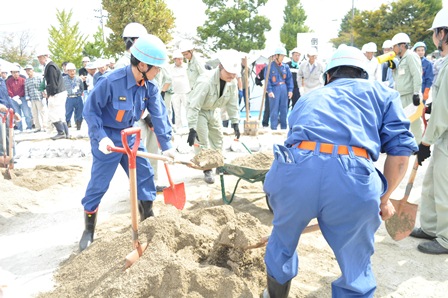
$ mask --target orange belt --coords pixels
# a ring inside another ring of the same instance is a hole
[[[297,148],[312,151],[316,149],[317,143],[312,141],[302,141],[301,143],[297,145]],[[353,146],[351,146],[351,147],[353,151],[354,155],[368,159],[369,159],[369,155],[365,149]],[[333,148],[337,145],[325,143],[320,143],[320,149],[319,151],[323,153],[332,154],[333,152]],[[342,145],[338,145],[338,151],[337,153],[341,155],[349,155],[349,146]]]

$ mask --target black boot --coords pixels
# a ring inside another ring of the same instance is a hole
[[[68,125],[67,124],[66,122],[62,122],[62,126],[65,134],[65,136],[68,140],[70,138]]]
[[[204,172],[203,170],[204,176],[204,181],[209,184],[213,184],[215,181],[214,176],[213,178],[212,170],[205,170]]]
[[[70,121],[66,121],[68,127],[71,128],[71,122]]]
[[[289,294],[291,282],[291,280],[288,281],[284,284],[283,285],[279,283],[273,278],[268,275],[267,276],[267,288],[264,292],[262,296],[264,298],[287,298]]]
[[[82,121],[77,121],[76,124],[77,131],[78,130],[82,129],[81,128]]]
[[[66,135],[64,131],[64,127],[61,121],[57,121],[59,122],[54,122],[53,124],[55,127],[57,131],[57,134],[55,136],[51,137],[52,140],[56,140],[60,139],[65,138]]]
[[[153,201],[143,201],[139,200],[138,202],[138,206],[140,215],[140,220],[142,221],[148,218],[149,217],[154,216],[153,209],[152,211]]]
[[[94,240],[94,232],[96,224],[97,214],[97,210],[96,210],[92,213],[90,213],[84,212],[85,224],[85,229],[82,235],[81,239],[79,243],[79,247],[80,251],[82,251],[86,249]]]
[[[222,123],[223,127],[226,127],[227,128],[229,124],[229,120],[223,120]]]

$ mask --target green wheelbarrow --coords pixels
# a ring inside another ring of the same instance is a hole
[[[220,178],[222,198],[223,202],[227,204],[231,204],[233,200],[240,181],[244,180],[251,183],[259,182],[260,180],[263,184],[265,179],[266,174],[270,169],[255,169],[229,164],[224,164],[224,166],[217,168],[219,173]],[[230,174],[239,177],[237,181],[232,194],[228,200],[225,189],[224,178],[224,173]],[[272,211],[267,195],[266,196],[266,202],[270,211]]]

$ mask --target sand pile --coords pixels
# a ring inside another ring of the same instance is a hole
[[[230,164],[253,169],[262,170],[268,170],[271,166],[274,159],[274,157],[272,151],[261,151],[263,152],[259,152],[235,158]]]

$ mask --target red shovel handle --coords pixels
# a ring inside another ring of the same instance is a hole
[[[138,127],[130,127],[132,128],[128,128],[121,131],[122,142],[125,150],[128,156],[129,162],[129,168],[131,169],[135,169],[136,167],[136,158],[139,145],[140,141],[140,135],[141,129]],[[127,137],[135,134],[136,136],[133,148],[131,149],[128,143]]]

